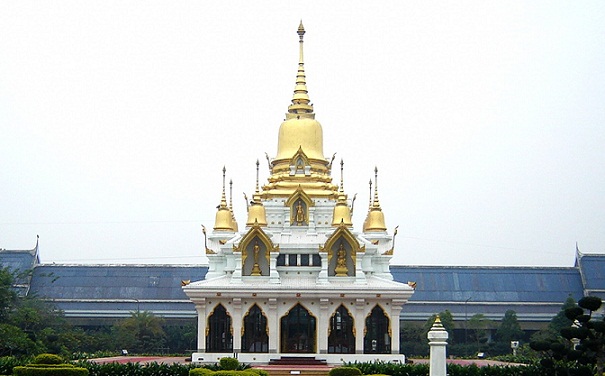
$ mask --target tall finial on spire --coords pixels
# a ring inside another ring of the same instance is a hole
[[[288,113],[285,115],[289,118],[296,117],[305,117],[314,118],[313,107],[310,101],[306,84],[306,79],[304,67],[304,58],[303,47],[305,30],[301,19],[297,32],[299,36],[299,59],[295,90],[291,105],[288,108]]]
[[[259,161],[257,158],[256,165],[256,182],[255,193],[258,194],[259,192]]]
[[[221,208],[227,208],[226,193],[226,168],[224,165],[222,172],[223,172],[222,181],[222,189],[221,202],[220,204]]]
[[[370,178],[369,183],[369,203],[368,212],[371,209],[372,205],[372,181]]]
[[[380,205],[378,197],[378,186],[377,181],[378,169],[379,168],[375,167],[375,175],[374,194],[374,199],[373,206],[376,207],[380,207]]]
[[[340,163],[341,167],[341,171],[340,178],[341,176],[340,187],[340,191],[341,193],[344,192],[344,181],[343,176],[344,166],[344,162],[342,158]]]
[[[230,188],[229,205],[229,207],[231,211],[233,210],[232,199],[233,193],[232,195],[233,187],[233,182],[231,178],[230,180],[230,184],[229,182]]]

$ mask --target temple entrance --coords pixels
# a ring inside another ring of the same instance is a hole
[[[371,313],[366,319],[365,325],[366,329],[366,334],[364,338],[364,353],[388,354],[391,353],[390,321],[385,311],[380,306],[376,305],[371,312]]]
[[[328,353],[355,353],[355,338],[353,330],[354,326],[354,321],[348,310],[341,304],[330,320],[330,330],[328,340]]]
[[[211,316],[208,319],[208,334],[206,338],[206,348],[208,352],[233,352],[233,341],[231,323],[231,319],[223,305],[219,304],[215,309]]]
[[[269,340],[267,332],[267,319],[262,312],[258,305],[254,304],[254,306],[249,310],[244,319],[244,333],[242,337],[242,352],[268,352],[268,344]]]
[[[308,310],[304,308],[301,304],[296,304],[285,316],[281,318],[281,353],[315,353],[316,349],[316,318],[312,316]]]

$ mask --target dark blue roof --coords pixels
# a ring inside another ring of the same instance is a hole
[[[37,253],[37,249],[32,250],[18,251],[4,250],[0,250],[0,267],[9,269],[14,272],[26,272],[33,269],[38,262]]]
[[[181,281],[194,281],[203,279],[207,271],[207,267],[197,266],[151,265],[41,265],[35,268],[31,286],[31,293],[43,298],[56,299],[93,299],[188,300],[181,287]]]
[[[582,280],[576,268],[550,268],[546,267],[538,268],[516,267],[458,267],[436,266],[391,266],[391,271],[396,281],[403,282],[413,281],[417,283],[416,290],[410,301],[463,302],[470,298],[474,302],[564,302],[570,293],[576,300],[583,296]]]
[[[605,298],[605,255],[594,255],[580,254],[577,263],[580,269],[587,295],[596,295]]]

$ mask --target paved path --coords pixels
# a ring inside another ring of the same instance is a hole
[[[167,364],[182,363],[190,363],[186,361],[187,357],[172,357],[150,356],[117,356],[113,357],[109,357],[101,358],[89,359],[89,361],[101,364],[112,363],[118,363],[122,364],[129,363],[141,363],[145,364],[150,363]]]
[[[113,357],[99,358],[93,359],[89,359],[90,361],[101,364],[110,363],[141,363],[145,364],[154,362],[160,364],[172,364],[176,363],[187,364],[191,362],[185,357],[172,357],[150,356],[117,356]],[[509,363],[499,361],[482,359],[447,359],[447,363],[461,365],[476,365],[480,367],[487,366],[517,366],[523,364]],[[424,364],[429,362],[429,359],[410,359],[415,364]],[[315,367],[322,368],[332,368],[325,366],[308,366],[309,370]],[[284,368],[301,367],[299,366],[270,366],[273,367],[280,367]],[[269,366],[260,366],[258,368],[266,368]]]

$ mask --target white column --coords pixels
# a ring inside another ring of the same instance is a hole
[[[403,307],[397,304],[396,300],[391,300],[391,317],[390,315],[391,322],[391,354],[399,354],[400,350],[400,313]]]
[[[197,332],[197,352],[205,352],[206,327],[206,300],[207,299],[203,298],[195,302],[195,305],[197,313],[197,321],[198,325]]]
[[[355,304],[355,330],[355,348],[356,354],[364,354],[364,340],[365,318],[364,312],[365,310],[365,299],[361,298],[357,298]]]
[[[328,328],[330,324],[328,309],[329,307],[329,299],[325,298],[320,298],[320,312],[318,326],[318,353],[323,354],[328,354]]]
[[[242,303],[241,298],[233,298],[233,308],[234,310],[232,314],[233,338],[233,353],[241,353],[241,343],[242,321]]]
[[[268,298],[268,305],[269,309],[267,313],[268,322],[269,330],[269,353],[278,353],[279,337],[279,324],[280,326],[277,307],[277,299],[273,298]]]
[[[447,331],[444,328],[438,316],[431,329],[428,333],[427,336],[429,340],[430,352],[430,363],[429,376],[446,376],[446,350],[448,335]]]

